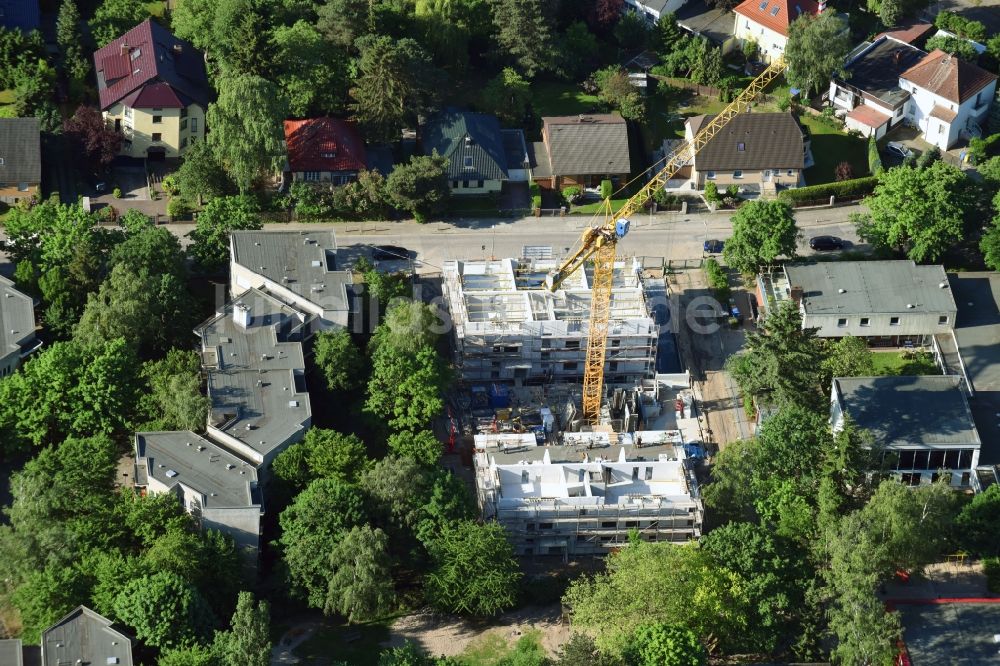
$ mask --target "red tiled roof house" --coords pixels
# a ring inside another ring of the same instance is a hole
[[[354,123],[349,121],[326,117],[302,120],[287,120],[283,123],[288,160],[285,169],[286,174],[290,174],[292,181],[323,182],[335,185],[342,185],[356,180],[359,171],[366,169],[367,159],[365,145]]]
[[[204,138],[206,109],[213,96],[207,78],[202,54],[189,43],[175,37],[165,28],[149,19],[94,53],[101,110],[106,120],[125,136],[121,154],[133,157],[155,159],[181,156],[187,147]]]
[[[816,15],[825,10],[827,0],[753,0],[746,0],[734,8],[736,19],[734,34],[741,44],[750,41],[757,43],[762,59],[769,62],[783,53],[787,42],[789,24],[804,13]]]

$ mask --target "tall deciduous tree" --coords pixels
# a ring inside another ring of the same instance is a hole
[[[231,621],[229,630],[216,634],[215,648],[221,659],[223,666],[268,666],[271,661],[271,642],[269,636],[270,609],[267,601],[255,602],[253,594],[245,591],[239,593],[236,608]]]
[[[496,38],[501,47],[504,59],[513,61],[524,73],[528,78],[533,78],[537,73],[551,69],[554,59],[555,49],[550,22],[544,3],[540,0],[493,0],[492,7],[494,24],[496,29]]]
[[[935,261],[951,246],[962,239],[964,213],[971,203],[968,179],[959,169],[942,161],[938,161],[923,169],[900,167],[888,170],[881,176],[873,194],[863,201],[870,213],[854,217],[860,237],[878,247],[896,249],[907,254],[910,259],[918,262]]]
[[[198,217],[195,229],[189,235],[193,242],[188,251],[200,265],[207,269],[218,269],[229,262],[229,237],[231,232],[237,230],[257,230],[263,227],[260,217],[260,206],[255,199],[249,196],[218,197],[209,202]]]
[[[170,648],[201,641],[208,637],[214,623],[211,611],[198,591],[178,575],[167,572],[159,572],[130,581],[114,602],[115,615],[123,622],[135,630],[137,638],[154,647]]]
[[[790,207],[787,203],[780,201],[753,200],[741,206],[732,218],[733,232],[732,238],[725,244],[723,255],[728,265],[745,274],[754,274],[764,266],[772,265],[778,257],[783,256],[791,258],[795,256],[797,243],[800,235]]]
[[[631,644],[627,650],[629,663],[638,666],[704,666],[707,662],[707,651],[694,633],[682,626],[660,623],[640,625],[631,638]]]
[[[309,117],[342,111],[343,101],[347,91],[347,61],[339,51],[331,46],[316,27],[304,20],[300,20],[289,26],[278,25],[274,28],[271,38],[275,48],[274,67],[276,71],[275,77],[287,102],[290,115],[298,117]]]
[[[594,73],[594,78],[601,100],[619,111],[624,118],[641,122],[645,117],[645,100],[636,87],[632,85],[627,72],[619,66],[613,65]]]
[[[218,99],[208,106],[206,122],[211,129],[208,139],[217,157],[242,193],[246,193],[258,178],[277,172],[283,149],[283,121],[287,114],[286,106],[275,85],[266,79],[250,74],[239,74],[217,78]]]
[[[371,30],[374,26],[374,17],[372,13],[375,6],[370,0],[327,0],[317,8],[317,27],[326,39],[337,46],[346,49],[352,49],[357,39]]]
[[[408,163],[396,166],[386,181],[386,190],[391,202],[397,207],[411,212],[418,222],[423,222],[429,216],[442,211],[450,195],[447,179],[447,159],[443,157],[418,155],[412,157]]]
[[[350,92],[353,102],[350,107],[369,141],[391,143],[399,140],[402,129],[415,125],[417,118],[432,108],[436,100],[442,80],[442,74],[432,64],[428,55],[416,41],[406,38],[397,40],[387,36],[367,36],[356,42],[361,54],[357,64],[358,72]]]
[[[785,52],[785,60],[788,64],[787,76],[790,83],[794,86],[805,90],[807,94],[818,93],[829,85],[831,75],[843,75],[846,57],[852,46],[847,23],[839,17],[833,9],[829,9],[818,15],[804,12],[790,24],[788,31],[788,40]]]
[[[349,622],[357,622],[375,618],[391,610],[395,600],[388,550],[388,538],[382,530],[365,525],[352,528],[334,548],[329,557],[333,574],[330,579],[323,611],[328,614],[338,613],[346,617]]]
[[[429,548],[433,564],[425,579],[425,594],[432,604],[443,611],[476,616],[493,616],[515,605],[519,580],[522,576],[503,527],[496,523],[479,524],[472,521],[460,521],[444,528],[439,538],[430,543]]]
[[[204,199],[221,196],[232,189],[232,185],[209,143],[202,141],[190,146],[184,155],[182,163],[175,175],[176,183],[183,196],[197,199],[199,205],[203,204]]]
[[[147,422],[141,426],[145,430],[200,430],[205,427],[210,400],[201,392],[200,361],[196,352],[170,349],[164,359],[148,362],[143,365],[142,376],[148,387],[141,397],[140,410]]]
[[[515,125],[523,121],[531,96],[529,83],[514,69],[506,66],[499,74],[488,82],[482,93],[482,103],[485,109],[495,114],[504,124]]]
[[[145,3],[140,0],[102,0],[96,10],[90,23],[91,33],[100,48],[117,38],[149,17],[149,13]]]
[[[449,377],[446,367],[433,348],[425,346],[413,354],[389,346],[380,347],[372,359],[373,369],[368,385],[368,393],[365,410],[387,420],[390,427],[399,430],[416,430],[427,426],[434,417],[440,413],[444,405],[441,396]]]
[[[364,360],[360,351],[353,341],[349,332],[345,328],[335,331],[327,331],[321,332],[316,336],[315,347],[315,358],[317,366],[321,371],[326,379],[328,387],[335,391],[346,391],[355,386],[361,381],[364,364]]]

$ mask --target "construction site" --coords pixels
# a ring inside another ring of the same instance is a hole
[[[612,389],[602,408],[599,424],[587,424],[582,417],[579,385],[555,384],[545,387],[474,386],[469,393],[469,405],[462,405],[464,423],[472,424],[473,456],[477,500],[484,519],[502,523],[519,555],[556,555],[564,558],[601,555],[626,543],[633,529],[646,541],[685,542],[700,537],[703,511],[694,465],[704,454],[701,423],[686,373],[643,380],[633,389]]]
[[[526,384],[580,381],[584,373],[589,327],[593,266],[576,271],[553,292],[546,287],[546,277],[559,265],[555,259],[508,258],[497,260],[448,261],[443,266],[443,288],[452,318],[454,361],[462,379],[468,382],[506,380]],[[604,380],[610,384],[631,385],[655,372],[659,327],[652,314],[646,285],[637,259],[626,259],[615,262],[612,288]],[[664,289],[659,279],[659,294]]]

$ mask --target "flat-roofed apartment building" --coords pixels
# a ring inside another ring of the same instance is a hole
[[[583,375],[589,326],[592,270],[589,266],[570,275],[556,292],[549,291],[545,284],[546,275],[558,265],[555,259],[502,259],[498,260],[448,261],[443,265],[444,293],[451,314],[457,367],[466,381],[519,380],[529,383],[548,381],[579,381]],[[654,373],[659,328],[648,311],[638,260],[628,259],[615,263],[611,302],[611,319],[608,331],[605,379],[606,383],[634,383]]]
[[[857,426],[870,432],[876,446],[882,448],[885,466],[893,476],[909,486],[936,481],[941,473],[950,473],[952,486],[969,489],[976,481],[973,473],[978,465],[981,443],[960,375],[930,376],[890,376],[834,379],[831,397],[831,423],[835,432],[843,428],[844,414],[848,415]]]
[[[246,561],[257,563],[263,506],[255,466],[214,443],[190,431],[140,432],[135,435],[136,468],[135,485],[150,492],[174,494],[204,529],[216,529],[233,537],[238,551]]]
[[[588,432],[564,433],[562,445],[538,446],[534,434],[477,435],[475,460],[477,496],[484,519],[502,523],[519,555],[602,555],[628,542],[629,530],[638,530],[641,538],[647,541],[686,542],[700,537],[704,511],[695,474],[686,456],[680,431],[651,431],[631,433]]]
[[[837,338],[849,335],[865,338],[872,346],[904,346],[908,344],[927,345],[935,334],[951,331],[955,322],[957,307],[943,267],[939,265],[918,265],[909,260],[816,262],[789,264],[757,278],[757,300],[765,310],[789,298],[797,303],[803,318],[803,328],[817,328],[817,336]]]

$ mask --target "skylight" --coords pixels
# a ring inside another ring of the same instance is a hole
[[[130,54],[130,59],[131,61],[135,61],[137,59],[141,56],[141,49],[139,48],[135,48]]]
[[[780,10],[780,6],[776,5],[772,8],[771,13],[772,16],[777,16]]]
[[[764,0],[760,3],[759,7],[759,11],[763,11],[766,10],[768,3],[769,0]]]

